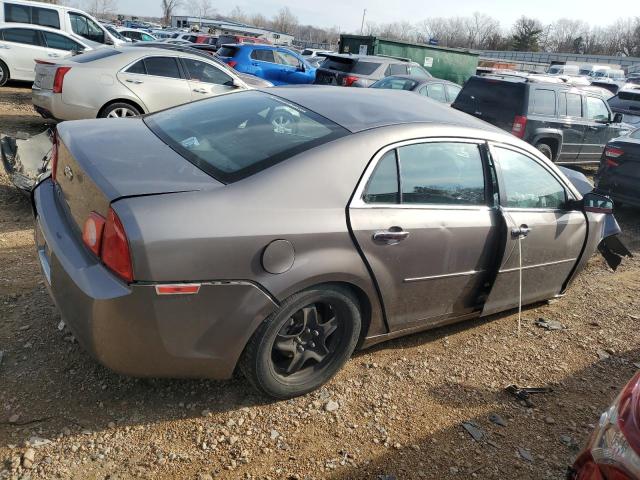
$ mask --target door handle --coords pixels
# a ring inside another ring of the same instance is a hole
[[[208,93],[207,90],[199,88],[195,89],[193,89],[193,92],[204,94]]]
[[[126,82],[138,85],[143,83],[144,82],[140,80],[130,79],[126,79]]]
[[[378,231],[373,234],[373,240],[379,242],[390,244],[394,244],[406,239],[409,236],[410,232],[404,230],[400,227],[392,227],[388,230],[384,231]]]
[[[55,58],[59,58],[60,56],[59,54],[51,53],[53,54],[48,54],[48,57]]]
[[[600,128],[596,126],[589,126],[589,128],[588,126],[589,130],[596,131]]]
[[[524,238],[528,236],[531,231],[531,228],[524,224],[519,227],[515,228],[514,227],[511,231],[512,237],[516,239],[519,238]]]

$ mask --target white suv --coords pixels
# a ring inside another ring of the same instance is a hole
[[[102,45],[87,40],[78,36],[73,36],[55,29],[28,24],[17,24],[4,24],[0,26],[0,86],[4,85],[9,79],[28,81],[34,81],[36,60],[54,63],[58,60],[68,56],[97,48]]]

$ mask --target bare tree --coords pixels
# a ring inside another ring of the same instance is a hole
[[[253,14],[249,16],[249,18],[248,23],[254,26],[262,28],[266,28],[270,26],[270,23],[268,19],[263,15],[259,13],[255,14]]]
[[[249,21],[249,17],[240,6],[235,6],[233,10],[228,14],[228,18],[235,21],[242,23],[246,23]]]
[[[115,14],[117,11],[117,0],[88,0],[85,7],[91,15],[98,17],[103,17]]]
[[[299,23],[297,18],[288,7],[282,7],[279,11],[274,17],[272,21],[272,28],[277,31],[287,34],[292,34]]]
[[[163,21],[165,25],[171,24],[171,18],[179,7],[183,5],[183,0],[161,0],[161,4],[163,13]]]
[[[200,0],[194,4],[191,8],[195,9],[194,13],[200,18],[207,18],[215,14],[215,9],[213,6],[212,0]]]

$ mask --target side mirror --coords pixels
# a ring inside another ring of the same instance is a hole
[[[585,212],[610,214],[613,213],[613,209],[614,205],[612,200],[607,196],[597,193],[591,192],[584,195],[583,200],[583,208]]]
[[[613,123],[622,123],[623,121],[623,114],[621,113],[615,113],[613,119]]]
[[[601,124],[607,124],[611,123],[611,119],[609,115],[608,117],[598,117],[594,119],[595,122]]]

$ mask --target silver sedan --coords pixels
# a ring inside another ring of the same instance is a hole
[[[104,48],[55,63],[44,63],[36,65],[36,78],[32,88],[32,100],[36,111],[46,118],[61,120],[72,120],[94,118],[130,117],[161,110],[182,104],[235,91],[252,89],[252,82],[210,56],[177,48],[153,48],[130,46],[117,48]]]

